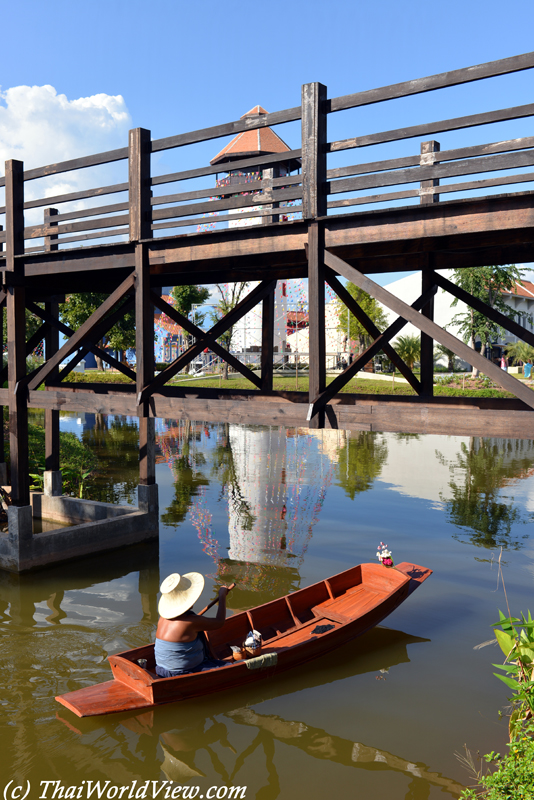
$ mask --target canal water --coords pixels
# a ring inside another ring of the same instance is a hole
[[[30,785],[28,797],[86,797],[90,788],[114,798],[124,786],[128,797],[165,797],[171,781],[199,797],[231,797],[231,787],[247,787],[243,797],[260,799],[353,797],[422,800],[457,794],[474,781],[455,754],[505,751],[507,724],[499,715],[506,705],[507,688],[491,674],[502,656],[496,646],[475,647],[492,638],[491,625],[507,607],[497,567],[500,559],[511,612],[534,610],[533,580],[534,444],[530,441],[295,429],[158,420],[157,473],[161,520],[159,544],[137,547],[20,577],[0,572],[0,623],[2,671],[0,744],[3,788],[10,781],[7,797],[20,800]],[[55,695],[110,679],[107,655],[154,640],[159,583],[171,572],[199,571],[207,577],[199,608],[215,596],[216,586],[237,582],[227,604],[234,612],[283,595],[361,562],[375,561],[378,543],[387,543],[396,562],[407,560],[431,568],[435,573],[380,626],[354,642],[281,677],[227,693],[157,708],[153,712],[80,719],[54,701]],[[92,496],[121,503],[134,500],[137,477],[137,420],[87,417],[62,417],[62,428],[76,432],[99,455],[99,475],[91,486]]]

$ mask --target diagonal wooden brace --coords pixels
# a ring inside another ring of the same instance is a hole
[[[160,297],[151,291],[150,295],[152,303],[189,333],[194,336],[200,341],[204,339],[205,333]],[[214,353],[222,358],[260,389],[262,388],[261,380],[247,367],[230,353],[216,342],[212,342],[209,347]]]
[[[496,310],[450,281],[438,273],[435,273],[435,281],[441,288],[450,293],[469,306],[488,317],[491,320],[503,328],[534,347],[534,334],[509,317]]]
[[[139,393],[137,401],[139,405],[146,400],[189,363],[206,347],[211,347],[212,343],[246,314],[275,288],[276,280],[263,281],[248,294],[243,300],[212,328],[204,334],[202,339],[191,346],[164,370],[157,375],[150,384]]]
[[[349,310],[358,320],[374,339],[380,337],[380,332],[372,320],[363,310],[346,289],[335,276],[332,270],[327,267],[326,278],[329,284]],[[412,371],[389,343],[384,343],[383,350],[390,360],[399,370],[416,392],[420,395],[421,389],[421,385],[419,381]]]
[[[73,363],[72,367],[63,371],[61,374],[64,378],[88,352],[98,357],[133,380],[135,380],[135,372],[131,369],[95,344],[90,345],[85,342],[84,353],[77,361]],[[29,311],[51,325],[68,338],[75,335],[75,331],[34,303],[30,301],[25,304]],[[119,315],[119,319],[130,311],[133,307],[133,300],[125,303],[118,309]],[[113,324],[115,324],[115,315],[113,315],[114,320]]]
[[[407,324],[407,319],[399,316],[383,333],[379,333],[378,338],[339,375],[335,378],[321,394],[310,404],[307,417],[308,422],[320,410],[324,407],[329,400],[342,389],[349,380],[376,354]],[[427,304],[436,291],[436,287],[432,287],[417,299],[410,308],[417,312]]]
[[[61,362],[79,348],[86,337],[95,334],[95,338],[99,338],[96,332],[100,333],[99,328],[105,327],[107,321],[106,316],[121,298],[133,288],[135,275],[131,274],[120,285],[88,319],[80,327],[64,345],[42,367],[28,385],[29,391],[36,390],[41,383],[58,367]]]
[[[416,311],[398,298],[341,259],[325,250],[325,262],[330,267],[395,312],[403,316],[406,320],[453,352],[463,360],[473,365],[507,391],[512,393],[530,407],[534,409],[534,392],[519,381],[468,346],[456,337]]]

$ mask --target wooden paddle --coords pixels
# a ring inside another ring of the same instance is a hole
[[[198,616],[202,615],[205,613],[212,607],[219,602],[219,598],[217,597],[198,613]],[[235,588],[236,583],[232,583],[228,588],[228,593],[234,588]]]

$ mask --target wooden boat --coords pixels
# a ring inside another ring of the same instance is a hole
[[[228,662],[228,666],[169,678],[160,678],[155,674],[154,645],[150,644],[108,657],[115,679],[56,697],[57,701],[80,717],[142,709],[228,689],[282,672],[317,657],[362,634],[379,623],[393,611],[432,573],[430,569],[404,562],[390,569],[378,563],[358,565],[327,579],[255,608],[229,617],[223,628],[206,634],[212,655]],[[231,646],[241,646],[251,628],[261,632],[263,640],[261,659],[233,661]],[[137,663],[139,659],[147,659],[146,669]]]

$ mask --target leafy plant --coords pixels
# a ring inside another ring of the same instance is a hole
[[[504,755],[492,752],[484,756],[485,763],[496,768],[493,772],[483,774],[483,766],[478,770],[470,753],[466,749],[466,756],[458,756],[462,762],[476,778],[478,785],[476,792],[471,788],[465,790],[461,795],[461,800],[473,800],[478,797],[483,797],[487,800],[531,800],[534,796],[533,790],[534,780],[534,725],[530,722],[516,735],[508,745],[508,753]]]
[[[494,624],[497,641],[505,655],[505,661],[503,665],[492,665],[506,673],[505,675],[494,673],[507,686],[513,690],[513,696],[509,698],[512,704],[512,713],[510,719],[510,731],[512,735],[517,732],[525,721],[531,720],[534,715],[534,623],[529,610],[526,618],[522,613],[520,618],[507,617],[499,610],[500,621]]]

